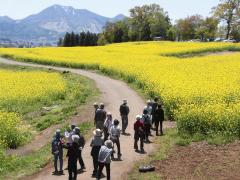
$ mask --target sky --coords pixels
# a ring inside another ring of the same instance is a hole
[[[67,6],[72,6],[77,9],[87,9],[101,15],[109,17],[113,17],[118,14],[123,14],[129,16],[129,9],[135,6],[153,3],[156,3],[163,7],[166,12],[167,10],[173,22],[176,19],[187,17],[188,15],[199,14],[204,16],[208,16],[210,11],[212,7],[218,4],[219,0],[158,0],[0,0],[0,16],[4,16],[6,15],[14,19],[21,19],[27,17],[28,15],[35,14],[48,7],[52,5],[57,4]]]

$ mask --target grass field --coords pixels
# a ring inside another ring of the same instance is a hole
[[[129,43],[117,44],[100,47],[51,48],[15,49],[0,49],[1,56],[10,57],[22,61],[29,61],[47,64],[57,65],[80,68],[89,68],[99,70],[111,76],[117,76],[130,83],[134,83],[151,97],[156,96],[160,97],[166,110],[168,117],[177,120],[179,132],[184,132],[192,134],[196,133],[207,134],[215,133],[220,131],[235,136],[240,136],[240,78],[239,74],[240,70],[240,52],[217,55],[204,56],[203,53],[209,53],[225,51],[240,51],[240,45],[228,43],[185,43],[163,42],[137,42],[135,43]]]

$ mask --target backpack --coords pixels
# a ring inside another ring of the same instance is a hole
[[[151,120],[149,115],[143,115],[142,118],[144,125],[147,124],[151,124]]]

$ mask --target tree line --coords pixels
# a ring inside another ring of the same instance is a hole
[[[98,41],[98,34],[89,32],[82,32],[78,34],[73,32],[71,33],[69,33],[67,32],[64,37],[65,38],[60,38],[58,42],[58,46],[66,47],[81,46],[96,46]]]
[[[205,18],[198,14],[186,17],[186,18],[176,20],[175,23],[171,23],[170,17],[166,11],[157,4],[154,4],[139,6],[130,9],[130,16],[120,21],[114,22],[108,22],[105,26],[102,33],[97,35],[89,32],[81,34],[77,39],[82,37],[86,38],[87,33],[89,37],[83,43],[77,42],[72,38],[72,34],[67,33],[62,41],[63,46],[70,46],[81,45],[85,46],[92,45],[103,45],[111,43],[116,43],[132,41],[150,41],[155,39],[159,40],[184,41],[197,39],[200,41],[212,41],[218,37],[227,39],[231,38],[240,41],[240,0],[220,0],[219,4],[215,7],[212,7],[211,16]],[[70,39],[71,43],[69,41],[64,39]]]

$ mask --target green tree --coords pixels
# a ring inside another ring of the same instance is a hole
[[[238,24],[240,17],[240,0],[221,0],[221,3],[217,4],[219,5],[213,8],[213,14],[219,21],[223,21],[227,26],[226,39],[229,39],[230,34],[233,27],[234,26],[237,24]]]
[[[71,45],[71,37],[70,33],[67,32],[64,37],[63,44],[64,47],[70,47]]]

